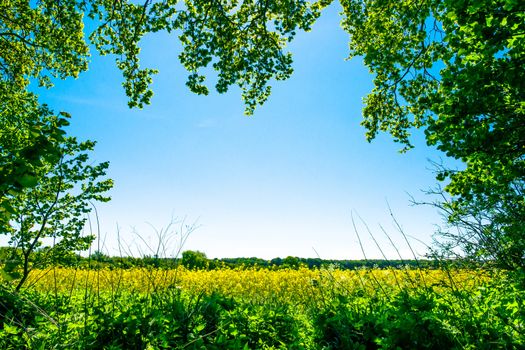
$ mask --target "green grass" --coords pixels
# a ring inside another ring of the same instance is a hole
[[[47,292],[27,289],[20,293],[13,293],[7,283],[1,288],[0,315],[0,349],[521,349],[525,348],[525,326],[524,289],[520,278],[507,273],[498,273],[472,289],[462,290],[452,286],[427,286],[421,285],[399,289],[388,288],[389,293],[371,293],[358,287],[348,291],[330,289],[325,285],[314,302],[304,302],[300,305],[294,304],[293,297],[286,302],[277,303],[271,300],[227,296],[212,292],[185,291],[177,288],[166,288],[150,293],[127,289],[115,290],[86,288]]]

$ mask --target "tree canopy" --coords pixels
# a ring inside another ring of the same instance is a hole
[[[469,247],[481,256],[505,260],[505,266],[524,266],[525,248],[525,64],[525,6],[522,2],[509,0],[461,1],[352,1],[342,1],[344,9],[343,27],[350,35],[350,56],[363,56],[365,63],[374,75],[374,89],[365,99],[363,115],[368,138],[372,140],[379,131],[388,131],[398,141],[410,148],[410,132],[412,128],[424,128],[427,143],[438,148],[448,156],[462,161],[466,165],[463,170],[440,168],[437,175],[438,180],[449,180],[445,189],[452,198],[442,203],[451,224],[470,230],[470,235],[461,235],[462,247]]]
[[[380,132],[389,132],[405,151],[411,147],[411,133],[414,128],[423,128],[428,144],[463,162],[465,166],[462,170],[442,168],[437,173],[438,180],[446,181],[447,200],[443,204],[451,224],[477,225],[478,233],[466,242],[482,247],[488,239],[501,248],[495,253],[481,248],[474,253],[484,257],[512,256],[506,266],[523,266],[525,251],[525,197],[524,192],[525,170],[525,91],[525,3],[517,0],[398,0],[339,0],[342,7],[342,27],[349,35],[349,57],[361,56],[373,75],[374,88],[365,99],[362,124],[370,141]],[[269,97],[271,80],[284,80],[292,74],[292,56],[285,48],[299,30],[309,30],[330,0],[309,1],[299,0],[140,0],[39,0],[4,0],[0,5],[0,118],[4,130],[26,116],[23,105],[29,103],[38,108],[37,98],[28,91],[31,81],[50,88],[53,78],[76,76],[87,68],[90,43],[102,54],[114,55],[116,63],[123,75],[123,85],[131,107],[140,107],[150,102],[152,94],[150,86],[155,69],[141,67],[139,63],[140,41],[147,33],[163,31],[173,32],[181,44],[180,62],[188,71],[187,87],[197,94],[208,94],[204,73],[210,67],[217,72],[216,91],[223,93],[232,85],[239,85],[248,115]],[[53,153],[52,149],[35,145],[53,138],[41,124],[33,128],[26,138],[32,145],[12,141],[14,137],[3,131],[1,138],[3,149],[10,149],[10,156],[2,159],[0,196],[32,184],[30,171],[34,161]],[[29,156],[21,150],[25,147],[33,150]],[[85,27],[94,28],[90,34],[85,31]]]

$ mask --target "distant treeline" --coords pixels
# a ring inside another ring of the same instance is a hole
[[[312,268],[327,268],[332,267],[342,269],[375,268],[385,269],[390,267],[395,268],[403,268],[408,267],[415,268],[419,267],[424,268],[438,268],[439,262],[432,260],[386,260],[382,259],[364,260],[341,260],[314,258],[302,258],[289,256],[285,258],[275,258],[270,260],[266,260],[257,258],[231,258],[215,259],[210,261],[234,267],[245,266],[249,267],[258,266],[268,268],[274,267],[297,268],[301,266]]]
[[[55,265],[67,267],[96,268],[125,268],[142,267],[173,268],[180,265],[190,269],[199,269],[212,270],[222,268],[267,268],[271,269],[288,268],[296,269],[300,267],[306,267],[311,269],[322,268],[356,269],[361,268],[377,268],[381,269],[392,268],[436,268],[440,265],[439,261],[423,259],[417,260],[386,260],[382,259],[360,260],[341,260],[314,258],[302,258],[289,256],[285,258],[276,258],[269,260],[253,257],[246,258],[242,257],[236,258],[208,259],[205,254],[199,251],[185,251],[180,258],[168,258],[152,256],[135,257],[125,256],[109,256],[101,252],[97,251],[87,257],[76,254],[67,254],[59,256],[48,254],[45,249],[34,253],[33,259],[35,266],[41,268]],[[7,247],[0,247],[0,265],[15,267],[19,262],[13,259],[13,248]]]

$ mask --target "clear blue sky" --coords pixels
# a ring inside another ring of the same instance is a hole
[[[154,34],[143,41],[142,65],[158,68],[161,72],[154,77],[152,104],[141,110],[129,110],[121,85],[121,76],[115,67],[113,57],[98,57],[94,52],[90,69],[76,80],[58,81],[55,88],[41,93],[41,102],[47,102],[56,111],[65,110],[73,115],[70,134],[99,141],[92,157],[94,162],[111,161],[109,176],[115,180],[111,203],[97,205],[104,250],[111,255],[118,255],[116,226],[120,227],[120,241],[136,253],[150,253],[133,231],[137,232],[153,246],[156,234],[149,224],[158,229],[165,228],[172,218],[186,218],[187,224],[197,221],[200,226],[187,240],[184,249],[202,250],[210,257],[255,256],[265,258],[294,256],[345,259],[358,259],[362,257],[352,225],[351,212],[358,213],[367,223],[390,257],[396,257],[377,225],[382,224],[408,258],[407,248],[389,216],[387,200],[406,233],[428,242],[440,217],[433,208],[410,206],[408,193],[425,200],[420,191],[436,184],[427,159],[438,160],[442,155],[426,146],[420,132],[415,132],[415,149],[405,154],[399,154],[400,145],[393,143],[389,135],[381,135],[371,144],[365,140],[361,119],[362,99],[371,88],[371,76],[360,60],[346,61],[348,36],[339,27],[338,7],[332,5],[308,33],[300,33],[289,48],[294,55],[294,75],[287,81],[273,83],[273,92],[266,104],[258,109],[253,117],[245,117],[239,90],[235,88],[225,95],[195,96],[185,86],[186,73],[177,61],[179,47],[175,36]],[[362,226],[358,225],[369,257],[381,257]],[[175,253],[176,245],[173,241],[168,248],[168,255]],[[413,242],[417,252],[424,252],[423,245]]]

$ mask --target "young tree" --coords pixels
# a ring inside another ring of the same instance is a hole
[[[104,195],[112,186],[112,180],[99,178],[104,177],[109,164],[106,162],[94,165],[89,162],[88,152],[93,150],[95,143],[91,141],[79,142],[73,137],[65,136],[64,128],[68,123],[66,114],[56,116],[43,106],[38,109],[38,114],[24,120],[17,135],[22,137],[22,131],[31,132],[33,124],[51,129],[50,134],[57,136],[53,141],[54,156],[41,157],[32,161],[31,175],[33,184],[20,188],[16,193],[4,195],[4,202],[12,213],[11,219],[0,227],[0,234],[8,235],[11,251],[9,273],[20,271],[22,276],[14,289],[19,290],[25,282],[31,269],[44,261],[35,261],[35,250],[47,247],[44,254],[38,254],[40,260],[44,257],[52,261],[57,257],[66,255],[74,251],[87,249],[95,237],[90,233],[83,234],[88,213],[92,210],[93,201],[107,202],[110,198]],[[12,150],[2,148],[2,159],[7,158],[4,152]],[[51,142],[48,138],[45,142]]]

